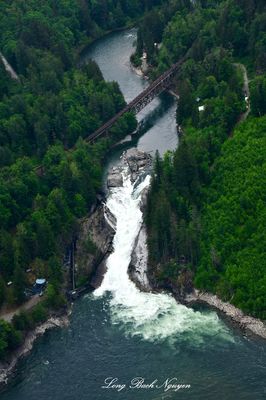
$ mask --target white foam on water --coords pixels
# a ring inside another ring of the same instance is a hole
[[[214,312],[199,312],[180,304],[168,293],[162,293],[158,294],[140,291],[130,279],[127,272],[135,240],[141,225],[143,216],[139,206],[143,189],[149,185],[151,176],[146,176],[145,180],[134,189],[128,173],[125,167],[123,174],[123,187],[112,189],[107,201],[107,206],[117,219],[117,229],[114,238],[114,250],[107,260],[107,271],[101,286],[94,292],[94,296],[98,297],[110,292],[111,294],[110,306],[111,320],[113,324],[117,324],[124,329],[127,335],[140,337],[145,340],[152,341],[170,340],[171,342],[187,340],[192,341],[195,345],[203,343],[213,337],[219,336],[222,340],[234,341],[226,327]]]

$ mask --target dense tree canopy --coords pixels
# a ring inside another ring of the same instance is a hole
[[[124,100],[117,83],[105,83],[97,65],[93,61],[80,68],[76,68],[78,51],[105,32],[124,26],[144,14],[141,19],[134,62],[138,65],[144,49],[147,53],[148,64],[152,65],[151,77],[156,76],[185,54],[189,54],[176,83],[180,98],[177,111],[177,123],[182,125],[184,135],[176,152],[166,154],[162,161],[157,154],[146,216],[149,237],[150,265],[156,278],[163,282],[176,282],[184,268],[193,270],[195,285],[218,294],[251,314],[265,318],[265,196],[265,129],[266,13],[264,0],[171,0],[167,1],[157,0],[3,0],[0,5],[0,50],[20,76],[18,81],[12,80],[0,62],[0,303],[18,304],[24,301],[24,291],[29,279],[25,272],[30,266],[32,277],[41,276],[49,279],[46,299],[29,314],[14,316],[13,325],[0,321],[0,359],[19,344],[23,333],[47,317],[46,307],[61,307],[64,303],[60,290],[63,280],[61,264],[63,252],[77,232],[79,219],[89,211],[101,186],[103,158],[111,144],[135,128],[136,120],[132,114],[126,114],[112,129],[108,139],[103,139],[91,146],[84,139],[124,106]],[[233,132],[239,117],[245,110],[242,73],[236,62],[246,63],[251,79],[251,112],[255,117]],[[38,164],[43,164],[44,174],[35,169]],[[9,279],[14,285],[7,286]]]
[[[148,242],[151,274],[162,284],[179,284],[180,276],[189,269],[193,272],[195,287],[215,293],[249,313],[266,319],[266,311],[265,218],[265,146],[266,120],[263,116],[266,112],[265,60],[266,10],[264,2],[249,0],[229,0],[220,2],[209,1],[180,2],[176,13],[164,29],[161,48],[154,58],[154,52],[150,60],[160,73],[186,53],[189,57],[183,66],[176,85],[179,97],[177,112],[177,122],[182,125],[183,136],[176,151],[165,155],[164,159],[156,158],[154,175],[149,197],[146,218],[149,236]],[[240,61],[247,64],[250,76],[251,114],[262,118],[251,119],[234,131],[236,123],[247,107],[242,100],[247,94],[243,89],[243,73],[236,63]],[[143,40],[142,47],[150,50]]]
[[[104,81],[98,66],[92,61],[78,68],[78,54],[83,47],[109,30],[125,26],[153,7],[160,5],[161,0],[131,1],[109,0],[49,0],[11,1],[5,0],[0,3],[0,50],[19,76],[19,80],[12,80],[0,61],[0,277],[0,306],[5,302],[12,305],[24,302],[24,290],[30,280],[25,271],[31,269],[31,281],[37,276],[45,276],[51,283],[47,296],[47,304],[54,306],[62,303],[59,290],[62,280],[61,260],[66,247],[75,235],[78,228],[77,220],[85,216],[95,201],[97,191],[101,188],[103,159],[111,144],[136,128],[136,118],[131,114],[125,114],[112,129],[108,139],[99,140],[93,147],[83,140],[125,106],[125,102],[117,83]],[[45,316],[42,310],[36,310],[36,321]],[[7,287],[7,281],[12,281],[13,285]],[[41,163],[43,170],[35,169]]]
[[[202,214],[202,223],[204,228],[202,234],[202,252],[200,264],[196,274],[196,283],[198,287],[214,290],[223,298],[230,301],[244,310],[266,319],[266,258],[265,247],[266,205],[265,201],[266,191],[266,117],[258,119],[252,119],[241,126],[234,133],[234,137],[223,145],[221,154],[215,166],[211,184],[208,188]]]
[[[78,137],[87,136],[120,109],[124,104],[117,85],[103,83],[100,70],[92,63],[78,71],[75,67],[77,63],[77,50],[110,29],[121,27],[151,8],[160,4],[160,0],[133,1],[109,0],[66,0],[49,0],[44,2],[39,0],[23,1],[1,1],[0,12],[0,50],[20,76],[20,82],[12,83],[0,62],[0,153],[1,157],[0,166],[10,164],[18,157],[25,155],[42,157],[50,144],[54,144],[58,139],[67,147],[72,147]]]

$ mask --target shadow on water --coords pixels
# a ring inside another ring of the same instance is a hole
[[[106,182],[106,178],[108,171],[111,167],[115,166],[120,158],[122,153],[132,147],[137,147],[138,142],[150,129],[156,125],[157,121],[159,121],[174,104],[176,100],[169,93],[165,92],[159,96],[159,104],[154,108],[145,113],[144,117],[139,121],[136,133],[129,135],[124,139],[113,147],[109,152],[106,158],[106,162],[105,171],[103,179],[103,182]],[[154,151],[150,151],[151,155],[153,155]]]
[[[136,135],[138,139],[152,128],[157,122],[166,113],[175,102],[175,100],[172,95],[168,94],[170,93],[164,92],[166,93],[163,93],[159,96],[160,102],[158,106],[154,109],[149,112],[140,122],[139,120],[139,125],[137,131],[137,135]],[[134,145],[134,140],[133,143]]]

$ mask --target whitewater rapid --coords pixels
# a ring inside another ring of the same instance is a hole
[[[114,250],[107,260],[107,271],[101,286],[94,293],[95,298],[111,293],[109,304],[111,321],[125,331],[126,335],[136,336],[149,341],[159,341],[166,340],[170,342],[190,340],[196,345],[209,341],[211,337],[219,337],[223,340],[229,341],[233,340],[226,327],[214,312],[199,312],[180,304],[168,293],[157,294],[149,292],[141,292],[130,279],[127,271],[131,259],[131,255],[136,238],[140,229],[143,217],[140,207],[141,193],[151,183],[149,174],[136,188],[131,182],[129,172],[125,166],[123,173],[123,187],[116,188],[111,190],[106,204],[117,220],[117,227],[113,244]]]

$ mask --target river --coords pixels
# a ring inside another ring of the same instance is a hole
[[[172,296],[166,293],[156,294],[140,292],[128,277],[127,272],[131,251],[142,220],[142,214],[139,207],[141,191],[149,184],[149,175],[136,188],[131,184],[126,168],[124,168],[124,187],[110,191],[106,204],[117,217],[117,230],[114,240],[114,250],[107,262],[107,272],[100,288],[75,302],[69,328],[51,330],[38,339],[31,354],[19,363],[16,377],[6,391],[1,394],[1,400],[113,400],[160,400],[165,399],[214,400],[261,400],[266,398],[266,343],[259,339],[245,337],[240,331],[225,324],[214,311],[203,309],[194,310],[176,303]],[[96,42],[84,56],[97,60],[106,80],[117,80],[127,101],[131,100],[147,85],[147,81],[136,75],[130,66],[129,59],[136,36],[136,30],[131,30],[112,34]],[[168,149],[172,150],[178,145],[175,124],[175,102],[169,95],[165,95],[155,100],[137,117],[145,121],[146,131],[134,144],[140,149],[154,153],[157,148],[162,155]],[[117,163],[122,151],[118,149],[112,156],[108,165]],[[177,386],[170,387],[169,383],[188,385],[177,390]],[[129,148],[133,144],[125,144]]]

